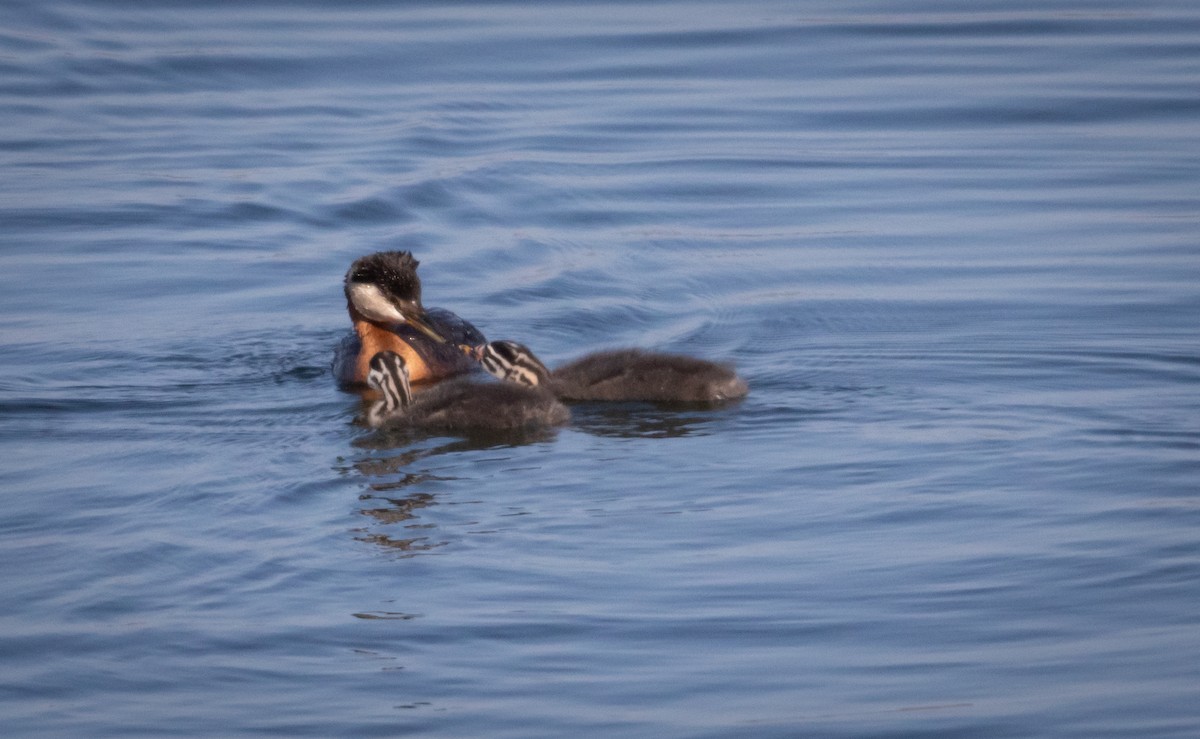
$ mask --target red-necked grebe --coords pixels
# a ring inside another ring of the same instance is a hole
[[[455,431],[525,431],[550,428],[565,424],[570,418],[568,409],[544,389],[510,382],[476,381],[470,378],[455,378],[430,387],[415,395],[411,391],[406,360],[396,352],[384,351],[373,356],[369,363],[368,384],[382,395],[381,399],[372,404],[366,415],[366,421],[371,427],[393,426]]]
[[[634,349],[620,349],[590,353],[550,372],[526,346],[510,341],[495,341],[469,350],[488,372],[501,379],[530,386],[548,388],[558,399],[574,401],[637,401],[671,403],[713,403],[742,398],[748,394],[748,386],[729,366],[687,356]]]
[[[473,325],[448,311],[424,308],[421,302],[421,283],[416,271],[419,263],[408,251],[386,251],[365,256],[353,262],[345,277],[344,288],[354,333],[342,340],[335,353],[334,376],[343,384],[366,384],[371,357],[382,351],[391,351],[403,356],[413,382],[436,380],[472,370],[475,366],[455,346],[459,344],[477,344],[486,340]]]

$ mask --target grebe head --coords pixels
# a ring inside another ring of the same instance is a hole
[[[512,341],[502,340],[488,343],[479,348],[479,360],[486,371],[499,379],[535,387],[547,384],[549,380],[549,371],[541,361],[524,345]]]
[[[388,251],[364,256],[353,263],[346,275],[344,286],[347,299],[352,307],[367,320],[383,323],[406,323],[438,342],[443,344],[446,340],[427,325],[421,299],[421,284],[416,272],[419,263],[408,251]]]

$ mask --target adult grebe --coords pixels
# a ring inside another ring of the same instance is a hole
[[[551,372],[526,346],[510,341],[495,341],[472,349],[471,353],[488,372],[501,379],[536,387],[546,387],[561,400],[584,401],[623,401],[711,403],[741,398],[748,394],[748,385],[728,366],[686,356],[633,349],[622,349],[596,352],[579,358]]]
[[[335,377],[343,384],[361,384],[367,382],[370,358],[382,351],[392,351],[404,356],[412,381],[436,380],[472,370],[473,365],[455,345],[480,343],[486,340],[472,324],[445,310],[423,308],[421,301],[421,284],[416,272],[419,262],[408,251],[386,251],[365,256],[353,262],[345,277],[344,288],[354,333],[344,338],[336,349],[333,369]]]
[[[564,425],[570,418],[568,409],[544,389],[510,382],[479,382],[469,378],[458,378],[437,384],[414,396],[411,391],[406,360],[396,352],[384,351],[373,356],[369,363],[368,384],[382,395],[382,399],[373,403],[366,415],[367,422],[371,427],[398,426],[459,431],[526,431]]]

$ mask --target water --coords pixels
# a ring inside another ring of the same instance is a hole
[[[428,4],[125,3],[7,2],[0,29],[0,363],[0,721],[6,736],[288,735],[293,736],[1194,736],[1200,733],[1200,394],[1200,11],[1191,2],[863,2]],[[382,248],[412,248],[421,260],[427,303],[455,309],[493,337],[525,340],[553,365],[595,348],[643,344],[736,363],[753,390],[744,402],[718,410],[576,406],[571,428],[522,443],[377,436],[352,423],[361,401],[333,385],[330,349],[348,326],[339,280],[352,258]]]

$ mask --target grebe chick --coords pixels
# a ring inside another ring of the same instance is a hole
[[[472,370],[474,366],[454,347],[458,344],[484,342],[484,337],[474,326],[449,311],[437,309],[426,310],[421,303],[421,283],[416,271],[419,263],[408,251],[386,251],[365,256],[353,262],[345,277],[344,290],[354,333],[342,340],[335,353],[334,375],[342,384],[362,384],[367,382],[370,358],[382,351],[393,351],[405,357],[412,381],[436,380]]]
[[[607,350],[588,354],[552,371],[548,370],[527,347],[512,341],[495,341],[474,349],[474,354],[488,372],[502,379],[537,387],[548,387],[558,399],[574,401],[622,401],[711,403],[741,398],[748,394],[748,386],[729,366],[687,356],[634,349]]]
[[[372,427],[395,426],[462,431],[517,431],[549,428],[565,424],[570,418],[569,410],[545,389],[507,382],[477,382],[465,377],[437,384],[414,396],[411,391],[405,358],[395,352],[385,351],[376,354],[369,362],[368,384],[381,393],[382,399],[373,403],[366,416],[367,423]]]

